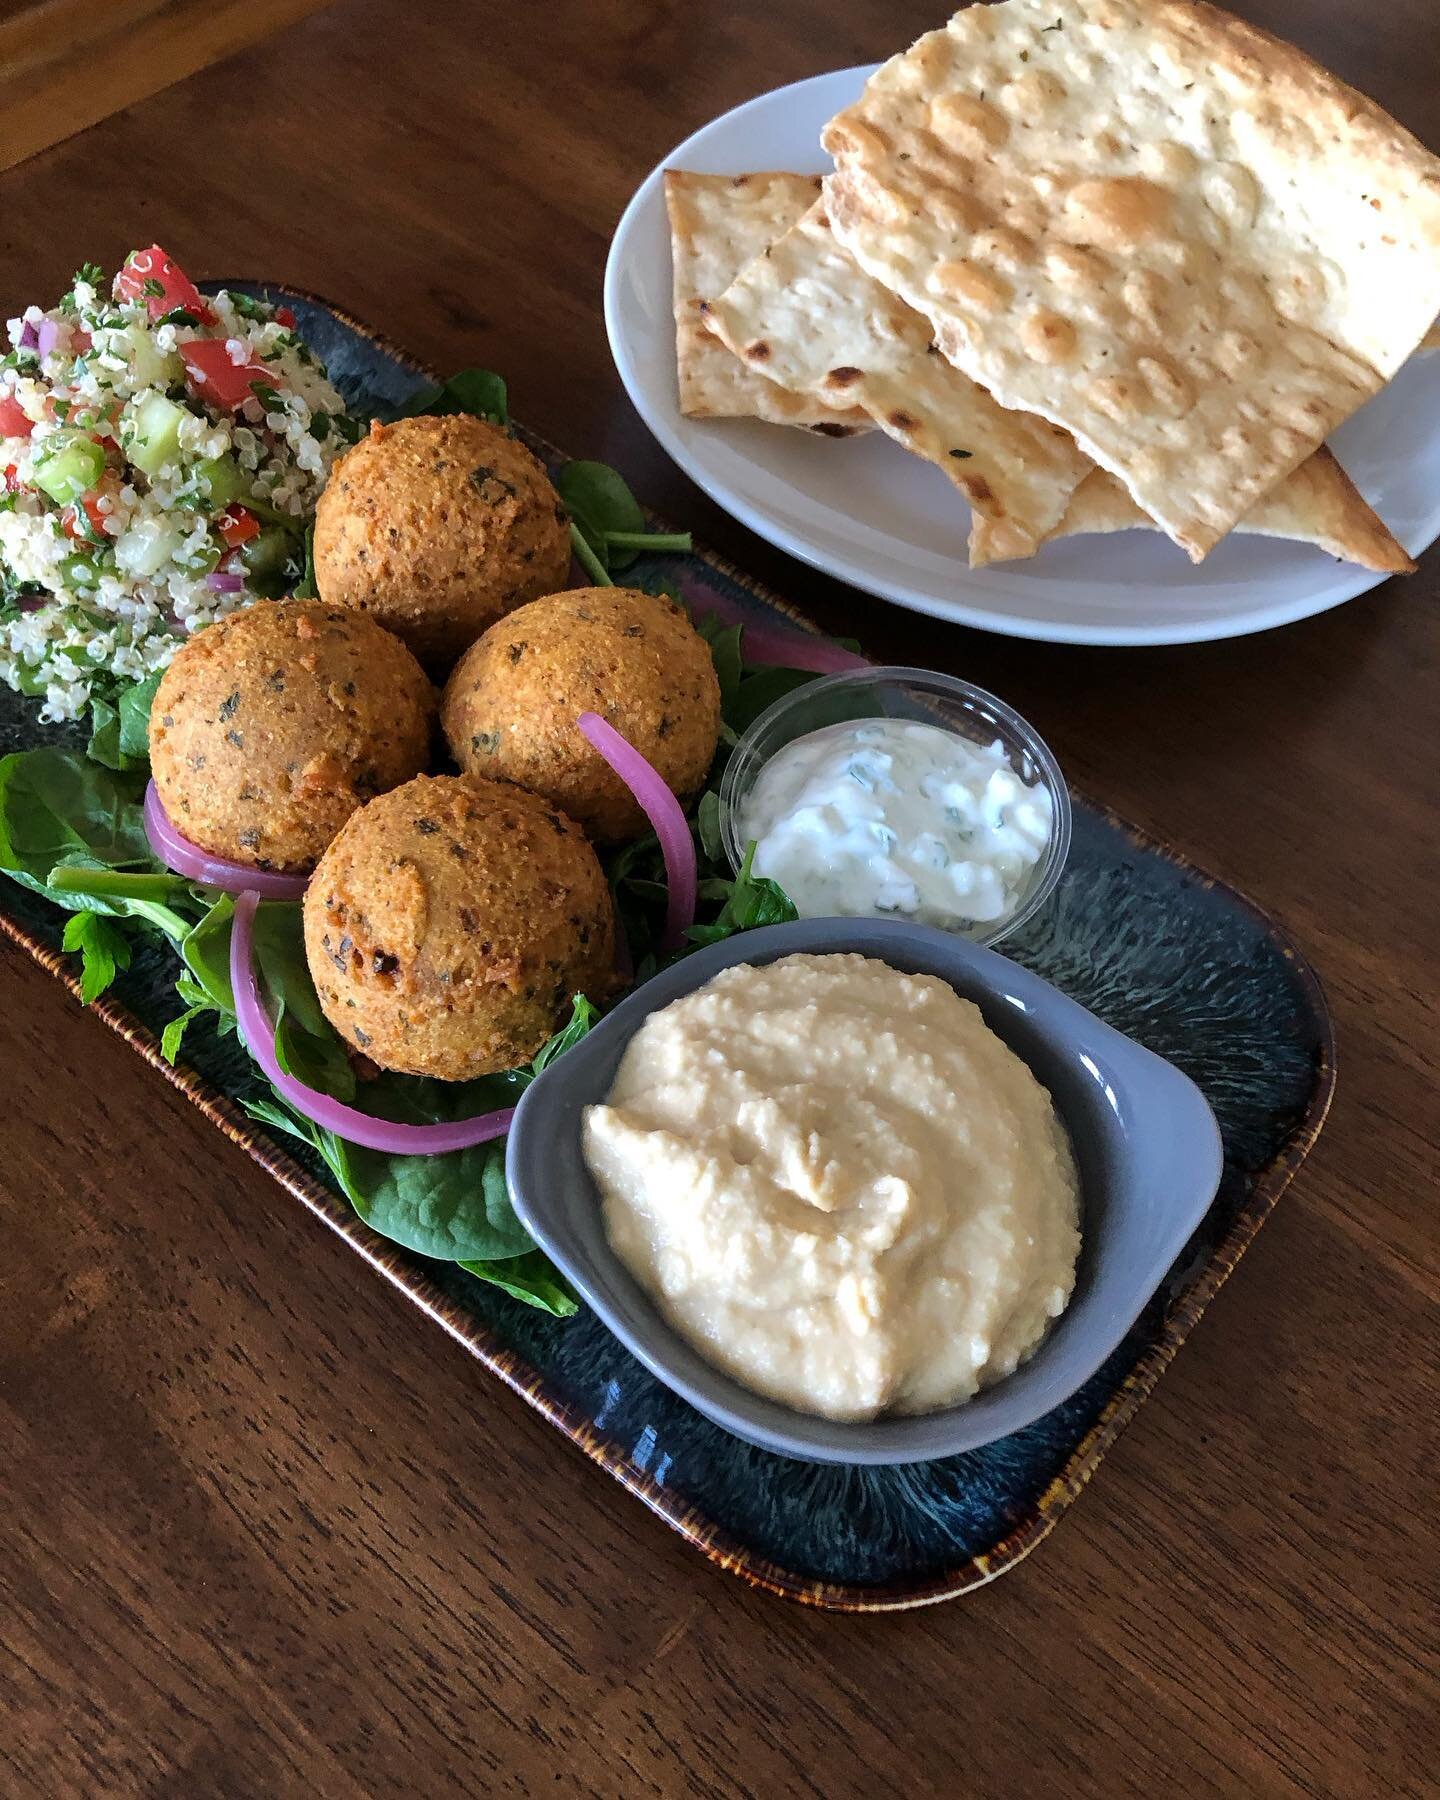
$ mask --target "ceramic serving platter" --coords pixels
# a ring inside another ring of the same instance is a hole
[[[661,1385],[586,1311],[566,1323],[544,1317],[447,1265],[431,1264],[372,1235],[328,1184],[322,1169],[255,1127],[238,1102],[254,1088],[251,1066],[231,1041],[193,1030],[184,1045],[192,1065],[170,1070],[158,1053],[161,1028],[177,1010],[172,959],[148,948],[93,1010],[387,1280],[708,1558],[760,1588],[814,1605],[852,1612],[907,1607],[956,1597],[1006,1571],[1047,1534],[1085,1485],[1265,1218],[1319,1133],[1334,1082],[1330,1023],[1318,982],[1289,937],[1249,902],[1097,806],[1076,797],[1072,859],[1051,903],[1004,945],[1007,953],[1191,1075],[1211,1102],[1222,1128],[1226,1167],[1216,1200],[1143,1315],[1105,1364],[1069,1401],[1010,1438],[939,1462],[886,1469],[796,1462],[738,1442]],[[324,303],[276,286],[263,290],[295,308],[301,328],[351,402],[399,404],[429,376],[412,361]],[[781,600],[705,553],[653,560],[692,590],[705,586],[755,622],[809,629]],[[0,929],[75,990],[76,969],[59,948],[63,918],[35,894],[0,880]],[[39,728],[32,704],[0,687],[0,752],[81,737],[77,728]]]
[[[1385,576],[1335,559],[1314,547],[1233,533],[1197,566],[1160,534],[1140,530],[1047,543],[1033,559],[971,570],[965,553],[970,513],[943,474],[877,432],[840,442],[751,420],[688,419],[678,411],[670,246],[663,191],[664,167],[721,175],[768,169],[821,174],[831,166],[818,141],[825,121],[858,97],[875,64],[818,76],[759,96],[712,121],[672,151],[638,189],[613,237],[605,284],[606,327],[618,371],[636,408],[665,450],[717,503],[784,550],[866,591],[948,620],[1014,636],[1090,644],[1129,645],[1188,642],[1245,634],[1285,624],[1331,608],[1377,585]],[[1335,433],[1332,445],[1356,483],[1412,554],[1417,554],[1440,534],[1440,356],[1413,358],[1388,386]]]

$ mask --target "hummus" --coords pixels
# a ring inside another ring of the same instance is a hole
[[[1071,1296],[1079,1245],[1077,1180],[1072,1154],[1047,1092],[967,1002],[937,978],[907,975],[862,955],[793,956],[763,967],[738,965],[647,1019],[628,1046],[605,1104],[585,1109],[583,1153],[602,1194],[606,1232],[616,1252],[675,1328],[715,1364],[750,1389],[800,1410],[845,1420],[933,1410],[966,1400],[1028,1357]]]

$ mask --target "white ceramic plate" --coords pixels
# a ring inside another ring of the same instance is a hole
[[[725,114],[686,140],[645,180],[628,207],[613,238],[604,286],[607,329],[617,369],[636,408],[666,451],[712,498],[760,535],[819,569],[879,596],[939,617],[1015,636],[1089,644],[1153,644],[1198,641],[1250,633],[1313,615],[1366,591],[1385,578],[1305,546],[1232,535],[1196,567],[1168,539],[1148,531],[1062,540],[1023,563],[972,571],[966,563],[968,512],[943,474],[877,433],[840,442],[753,421],[689,420],[679,412],[675,367],[669,239],[662,188],[663,167],[724,174],[773,169],[820,173],[829,166],[818,142],[823,122],[856,97],[872,69],[861,66],[779,88]],[[1440,355],[1412,360],[1386,389],[1335,434],[1333,448],[1363,493],[1413,555],[1440,536]]]

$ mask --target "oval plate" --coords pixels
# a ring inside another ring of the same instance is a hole
[[[1032,560],[971,571],[966,562],[969,512],[942,473],[876,432],[844,442],[748,420],[688,420],[678,411],[669,238],[663,194],[664,167],[725,174],[774,169],[816,174],[829,168],[818,138],[825,121],[855,98],[875,65],[843,70],[772,91],[726,113],[687,139],[646,179],[627,208],[612,242],[605,282],[606,323],[614,361],[632,402],[664,449],[707,494],[755,532],[814,567],[883,598],[941,618],[1018,637],[1099,645],[1185,643],[1248,634],[1319,613],[1377,586],[1384,576],[1335,559],[1313,546],[1232,535],[1198,566],[1161,534],[1136,531],[1049,543]],[[1408,362],[1391,384],[1333,435],[1333,448],[1360,489],[1413,556],[1440,536],[1440,355]]]

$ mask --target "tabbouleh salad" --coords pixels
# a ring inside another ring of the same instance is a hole
[[[61,301],[47,312],[34,305],[8,323],[9,349],[0,366],[0,675],[11,687],[43,700],[42,720],[80,718],[94,697],[105,698],[165,666],[187,635],[259,597],[291,593],[304,572],[306,531],[331,464],[358,432],[320,362],[297,337],[291,312],[235,292],[205,297],[161,249],[132,253],[108,290],[94,264],[81,269]]]

